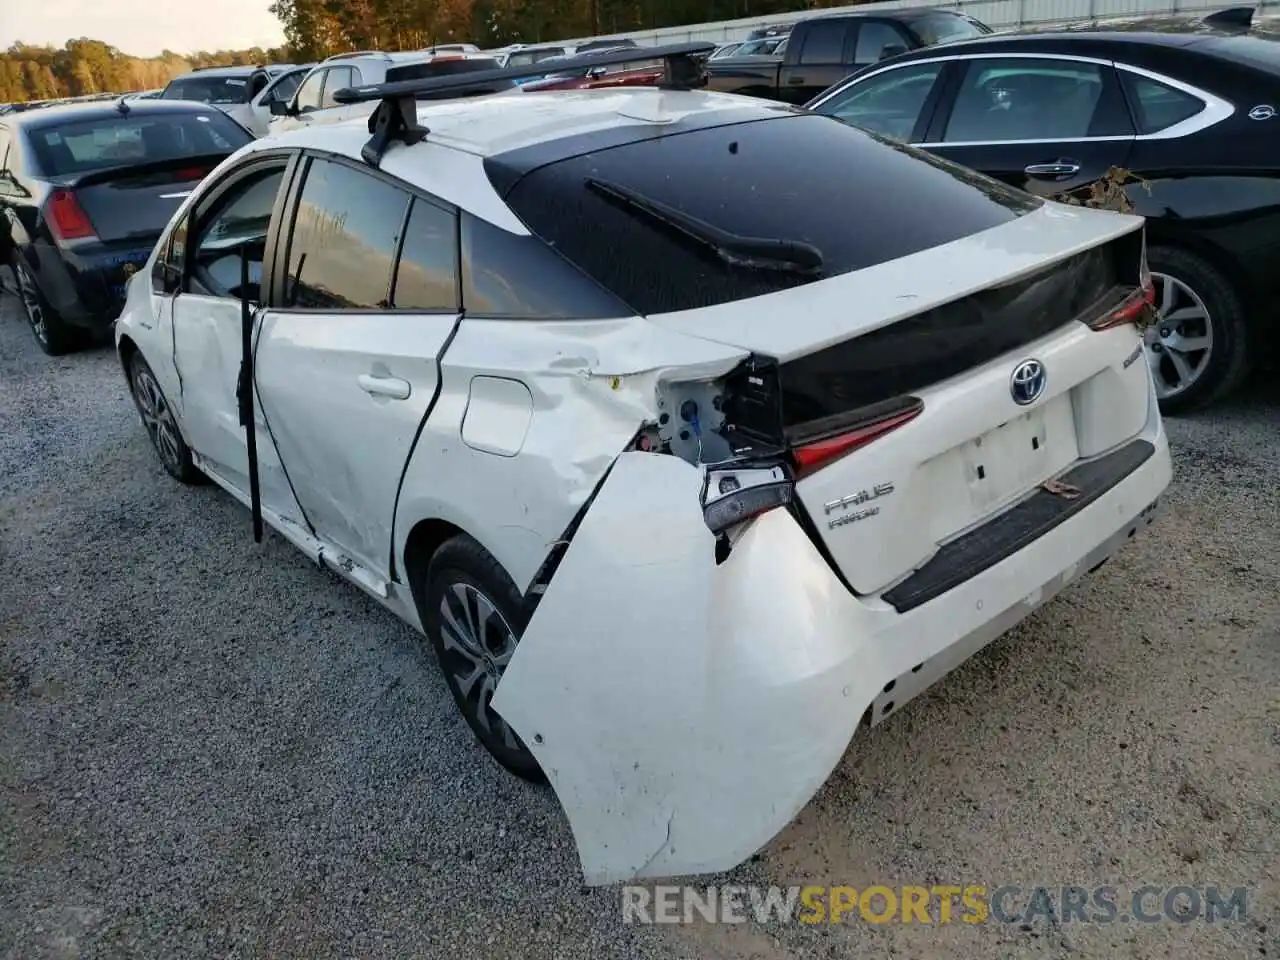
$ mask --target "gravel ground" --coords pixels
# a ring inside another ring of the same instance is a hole
[[[108,349],[52,361],[37,352],[9,299],[0,308],[0,956],[23,960],[82,957],[509,957],[1062,956],[1233,958],[1280,955],[1276,884],[1280,877],[1280,389],[1261,384],[1235,405],[1171,424],[1178,472],[1167,515],[1151,533],[853,747],[830,783],[787,831],[748,866],[712,882],[1067,885],[1215,884],[1252,887],[1247,923],[1150,927],[1012,926],[623,926],[617,890],[583,889],[569,831],[552,793],[513,780],[483,757],[411,632],[354,589],[312,566],[277,537],[255,547],[246,512],[215,488],[185,489],[167,480],[147,447]]]

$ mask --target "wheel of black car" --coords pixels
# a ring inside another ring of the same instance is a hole
[[[1157,246],[1148,250],[1148,262],[1155,288],[1158,320],[1144,332],[1147,354],[1162,411],[1173,415],[1212,403],[1233,391],[1247,375],[1250,361],[1246,312],[1239,292],[1219,269],[1199,255],[1179,248]]]
[[[204,476],[194,464],[190,449],[182,438],[175,415],[153,372],[140,353],[135,353],[130,363],[130,386],[135,405],[155,451],[166,471],[181,483],[196,484],[203,482]]]
[[[420,595],[424,602],[424,626],[454,700],[479,741],[504,768],[529,781],[542,782],[545,778],[535,758],[515,732],[492,707],[492,697],[523,632],[526,616],[520,592],[496,560],[473,539],[462,534],[446,542],[431,559]]]
[[[13,267],[19,301],[26,320],[40,348],[48,355],[55,356],[66,354],[80,348],[84,341],[77,331],[68,327],[50,306],[38,287],[27,266],[19,260]]]

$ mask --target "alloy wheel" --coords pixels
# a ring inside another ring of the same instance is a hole
[[[138,369],[133,377],[133,391],[142,421],[158,454],[169,469],[173,472],[181,470],[182,459],[178,429],[173,413],[149,369]]]
[[[493,708],[491,702],[499,681],[515,650],[518,640],[515,633],[490,599],[470,583],[454,582],[443,593],[440,603],[440,632],[444,655],[442,665],[453,679],[461,698],[473,713],[479,725],[497,741],[511,750],[527,750],[516,734]]]
[[[1155,287],[1157,320],[1144,330],[1144,343],[1158,399],[1165,399],[1183,393],[1203,375],[1212,355],[1213,329],[1210,313],[1201,297],[1186,283],[1169,275],[1153,272],[1152,279]]]
[[[28,322],[36,339],[42,344],[48,344],[48,327],[40,296],[33,280],[25,267],[19,264],[14,268],[17,280],[19,296]]]

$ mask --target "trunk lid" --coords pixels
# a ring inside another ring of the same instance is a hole
[[[183,201],[195,187],[224,157],[219,155],[181,158],[98,171],[80,178],[67,185],[73,190],[78,203],[92,222],[99,239],[107,243],[141,240],[159,235]]]
[[[1034,214],[1002,228],[921,254],[910,264],[885,264],[897,277],[849,275],[778,294],[770,315],[754,301],[741,302],[736,335],[721,327],[716,337],[755,352],[756,364],[725,384],[725,421],[739,437],[734,450],[787,446],[800,466],[794,492],[814,536],[851,589],[864,596],[888,590],[928,561],[939,548],[1009,508],[1082,459],[1103,453],[1139,434],[1146,422],[1149,387],[1139,336],[1132,323],[1098,333],[1081,321],[1105,315],[1137,285],[1142,254],[1141,237],[1132,218],[1088,217],[1067,224],[1091,224],[1090,229],[1055,231]],[[856,433],[867,438],[807,469],[808,453]],[[891,317],[888,323],[859,322],[847,305],[864,305],[868,317]],[[657,321],[696,333],[671,317]],[[1056,239],[1058,257],[1046,259],[1046,250]]]

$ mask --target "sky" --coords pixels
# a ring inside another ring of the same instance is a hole
[[[60,46],[69,39],[83,37],[101,40],[132,56],[150,57],[166,48],[181,53],[206,50],[277,46],[284,41],[280,23],[267,10],[271,0],[0,0],[0,50],[17,41]]]

